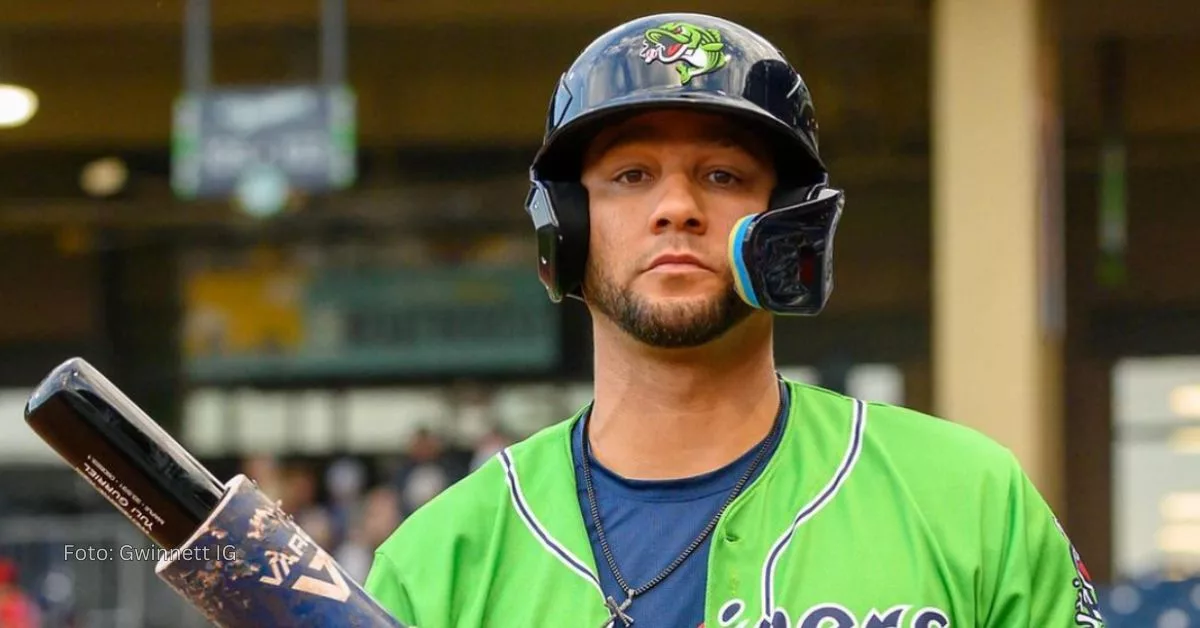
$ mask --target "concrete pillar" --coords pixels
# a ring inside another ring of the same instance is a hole
[[[938,0],[934,2],[932,55],[933,199],[933,342],[935,411],[939,416],[977,428],[1013,450],[1050,503],[1059,508],[1062,479],[1060,354],[1062,341],[1061,188],[1055,37],[1050,17],[1039,0]]]

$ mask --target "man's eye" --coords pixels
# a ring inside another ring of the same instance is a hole
[[[739,180],[737,176],[727,171],[721,170],[715,170],[709,173],[708,177],[710,181],[718,185],[724,186],[734,184]]]
[[[646,172],[639,170],[628,170],[619,174],[616,178],[617,182],[628,184],[635,184],[643,182],[646,178]]]

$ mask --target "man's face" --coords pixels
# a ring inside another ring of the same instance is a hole
[[[635,116],[596,135],[584,157],[582,181],[589,194],[591,240],[583,292],[589,304],[639,341],[658,347],[695,347],[714,341],[754,311],[736,295],[728,255],[728,237],[737,219],[766,210],[776,180],[766,145],[740,125],[718,115],[686,111],[656,111]]]

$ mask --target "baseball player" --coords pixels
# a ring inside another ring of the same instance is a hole
[[[365,588],[401,621],[422,628],[510,627],[964,628],[1059,628],[1104,625],[1087,571],[1052,513],[1010,452],[977,432],[900,407],[866,402],[779,377],[772,358],[773,315],[817,315],[831,294],[833,238],[845,203],[819,155],[813,103],[802,77],[770,42],[740,25],[708,15],[664,14],[629,21],[594,40],[564,73],[552,97],[544,143],[533,161],[527,209],[537,229],[540,277],[553,301],[577,297],[593,314],[595,399],[574,416],[513,445],[413,514],[378,550]]]

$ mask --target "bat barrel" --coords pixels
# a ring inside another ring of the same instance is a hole
[[[156,566],[156,574],[203,613],[213,623],[224,628],[245,628],[266,626],[388,628],[405,628],[374,600],[320,547],[248,478],[239,474],[226,485],[227,491],[215,510],[186,543],[165,555]]]
[[[163,548],[174,548],[184,541],[210,513],[223,494],[223,486],[206,469],[107,378],[83,359],[75,358],[61,364],[48,375],[31,395],[25,409],[26,422],[55,452],[144,533]]]

